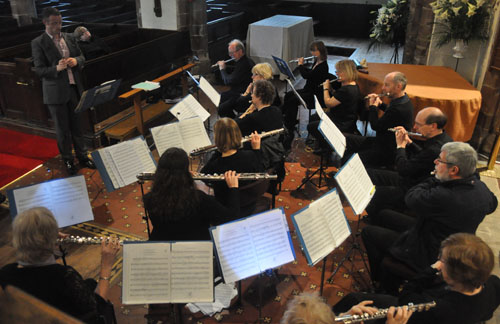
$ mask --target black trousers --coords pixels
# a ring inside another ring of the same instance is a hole
[[[285,94],[284,98],[284,102],[282,107],[282,111],[284,116],[284,124],[287,129],[293,129],[298,122],[297,117],[298,107],[301,103],[292,91],[290,91]],[[307,106],[306,108],[310,109],[314,109],[314,98],[312,93],[303,89],[297,90],[297,92],[302,98],[305,102]]]
[[[230,90],[225,92],[221,93],[221,97],[218,109],[218,113],[220,117],[225,117],[234,118],[235,116],[233,109],[237,101],[237,99],[242,95],[234,90]]]
[[[342,160],[343,165],[353,154],[358,153],[365,167],[371,167],[392,166],[394,163],[394,158],[393,154],[387,154],[387,152],[383,152],[375,146],[375,137],[367,137],[359,135],[353,134],[346,134],[346,151]]]
[[[80,159],[87,157],[87,150],[85,146],[82,129],[81,130],[80,114],[75,113],[74,111],[79,101],[79,95],[76,86],[71,86],[70,100],[64,104],[55,104],[47,105],[55,125],[57,144],[63,160],[73,160],[72,147],[73,144],[76,153],[76,157]]]

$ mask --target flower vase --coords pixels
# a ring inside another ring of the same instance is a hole
[[[465,58],[464,57],[464,53],[465,53],[467,49],[467,45],[465,43],[463,39],[457,39],[454,47],[453,48],[454,54],[453,52],[453,57],[459,59]]]

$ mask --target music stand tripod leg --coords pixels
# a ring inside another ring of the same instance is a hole
[[[321,186],[322,177],[324,176],[324,154],[321,154],[320,157],[320,165],[318,169],[304,179],[303,178],[301,185],[295,190],[300,190],[307,182],[311,182],[312,184],[318,188],[322,187]],[[316,174],[318,173],[319,171],[319,178],[318,185],[314,184],[314,182],[312,182],[312,177]]]
[[[148,239],[150,238],[151,234],[149,223],[149,216],[146,208],[144,204],[144,189],[143,187],[144,181],[140,180],[138,180],[139,185],[140,183],[142,197],[143,203],[144,212],[144,216],[143,218],[146,222],[146,226],[148,235]]]

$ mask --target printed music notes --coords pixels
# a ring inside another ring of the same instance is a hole
[[[213,243],[206,241],[196,242],[159,242],[139,243],[125,242],[123,250],[123,276],[122,299],[124,304],[184,303],[191,302],[212,302],[214,298],[213,275]]]
[[[270,211],[245,218],[218,226],[210,229],[225,282],[228,283],[238,281],[260,273],[267,270],[295,260],[294,251],[285,215],[282,209],[275,209]]]
[[[199,87],[207,96],[213,103],[216,107],[218,107],[220,102],[221,95],[215,89],[204,77],[200,77]]]
[[[204,121],[211,116],[208,111],[190,94],[189,94],[169,110],[179,121],[190,118],[195,117],[199,117]]]

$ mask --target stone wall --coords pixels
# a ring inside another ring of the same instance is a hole
[[[425,65],[427,60],[428,51],[430,43],[430,36],[432,33],[432,24],[434,20],[434,15],[429,4],[434,0],[410,0],[410,13],[407,28],[403,59],[403,64],[412,64]]]

